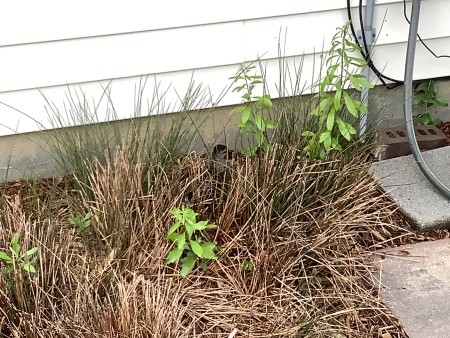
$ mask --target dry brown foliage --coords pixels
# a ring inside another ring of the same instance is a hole
[[[24,249],[38,246],[37,274],[29,285],[6,291],[4,277],[0,277],[0,334],[5,337],[344,337],[378,337],[388,331],[392,337],[404,337],[401,329],[380,302],[376,287],[370,284],[370,267],[364,259],[369,250],[413,239],[422,240],[419,235],[399,225],[394,206],[378,192],[376,185],[367,173],[367,164],[362,157],[324,162],[297,161],[295,148],[275,147],[270,153],[256,158],[239,158],[228,161],[225,170],[218,170],[210,160],[193,154],[178,158],[170,167],[162,167],[156,163],[136,163],[129,158],[127,152],[119,150],[109,163],[88,163],[92,201],[73,190],[70,185],[51,182],[34,186],[23,183],[19,191],[4,190],[0,212],[0,250],[7,249],[13,232],[20,232]],[[168,210],[183,205],[188,206],[219,227],[205,234],[220,245],[219,260],[210,262],[206,270],[196,269],[185,279],[178,274],[179,266],[166,266],[165,259],[171,245],[165,238],[172,221]],[[67,222],[71,214],[82,214],[89,211],[94,215],[89,230],[82,234]],[[245,260],[254,266],[245,270],[242,265]]]

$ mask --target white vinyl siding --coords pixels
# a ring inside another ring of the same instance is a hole
[[[25,113],[24,115],[4,105],[0,105],[0,135],[38,130],[36,123],[26,115],[48,126],[43,97],[36,88],[40,89],[61,108],[68,85],[84,93],[89,98],[99,98],[103,87],[113,78],[112,95],[119,118],[127,118],[133,115],[134,91],[140,76],[150,75],[147,85],[147,95],[151,95],[155,83],[160,83],[162,88],[170,87],[167,96],[167,101],[173,101],[186,90],[191,78],[209,88],[215,98],[230,84],[228,78],[234,74],[239,64],[260,57],[266,66],[270,92],[273,97],[277,96],[275,86],[278,76],[279,39],[281,35],[283,52],[291,66],[299,65],[304,54],[302,83],[309,82],[313,75],[313,64],[339,27],[347,21],[346,0],[295,1],[289,0],[267,1],[189,1],[89,1],[65,2],[53,0],[43,0],[38,2],[14,1],[4,2],[0,30],[0,101]],[[408,27],[403,15],[403,0],[376,0],[374,24],[378,37],[373,57],[375,65],[387,75],[402,80]],[[443,0],[423,0],[419,31],[430,47],[438,54],[450,54],[450,22],[446,19],[450,10],[450,2]],[[415,79],[450,76],[449,59],[435,59],[418,43]],[[229,93],[219,104],[226,105],[238,103],[240,96]],[[351,0],[355,25],[358,29],[357,0]],[[168,111],[177,111],[175,106]]]

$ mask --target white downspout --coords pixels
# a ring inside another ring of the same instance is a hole
[[[374,0],[367,0],[365,13],[364,18],[364,27],[361,27],[362,31],[358,32],[358,37],[360,44],[364,50],[364,41],[361,34],[365,34],[365,38],[367,45],[367,51],[365,50],[363,52],[368,52],[369,56],[372,50],[372,46],[374,38],[373,22],[374,4]],[[360,130],[359,135],[361,140],[364,140],[367,126],[367,114],[363,114],[360,118]],[[369,88],[363,88],[361,94],[361,102],[368,108]],[[363,74],[368,82],[370,80],[370,75],[371,73],[369,65],[363,68]]]

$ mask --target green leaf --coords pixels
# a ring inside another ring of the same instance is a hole
[[[335,115],[335,111],[333,108],[328,114],[327,118],[326,125],[327,130],[332,131],[333,127],[334,127]]]
[[[194,229],[200,231],[205,229],[208,223],[208,221],[200,221],[196,223],[193,226]]]
[[[169,235],[166,238],[166,240],[174,241],[173,242],[177,240],[177,239],[180,234],[177,233],[173,233]],[[184,232],[183,233],[184,235]]]
[[[22,264],[22,268],[29,273],[33,273],[32,274],[36,273],[36,269],[35,268],[31,263],[27,262],[26,262]]]
[[[86,214],[83,220],[85,221],[85,222],[90,220],[92,216],[91,212],[90,212],[86,213]]]
[[[358,45],[352,41],[347,39],[344,39],[344,40],[346,44],[354,49],[356,50],[354,51],[359,51],[360,49]]]
[[[422,124],[427,125],[431,124],[431,120],[432,120],[430,115],[426,113],[422,114],[419,117]]]
[[[177,208],[172,208],[170,211],[170,213],[173,217],[174,218],[178,220],[179,221],[183,220],[182,219],[182,217],[181,213],[182,215],[181,209]]]
[[[212,229],[217,228],[217,225],[213,224],[209,224],[204,228],[208,229]]]
[[[187,276],[193,269],[195,265],[197,258],[191,253],[193,252],[189,252],[186,257],[181,260],[182,265],[181,274],[183,276]]]
[[[264,144],[265,138],[264,134],[261,132],[256,132],[254,136],[256,144],[258,148]]]
[[[203,249],[201,245],[197,242],[195,240],[191,240],[189,243],[192,250],[195,254],[197,256],[201,258],[203,258]]]
[[[309,131],[305,131],[301,133],[301,136],[312,137],[314,137],[316,134],[313,132]]]
[[[24,256],[31,256],[37,252],[39,250],[37,249],[39,248],[35,247],[31,249],[27,251],[26,251]]]
[[[256,98],[258,103],[267,108],[268,108],[272,107],[272,103],[271,99],[269,95],[264,95],[262,96],[258,96],[254,97]]]
[[[364,88],[369,89],[374,87],[374,85],[367,81],[364,75],[350,75],[349,78],[355,88],[360,88],[357,90],[361,90],[361,88]],[[356,87],[355,85],[356,83]]]
[[[326,98],[322,98],[322,99],[318,105],[311,114],[316,116],[320,115],[320,113],[324,111],[327,106],[327,105],[331,103],[331,98],[329,97],[324,97]]]
[[[176,242],[177,244],[177,248],[181,250],[184,248],[186,241],[186,237],[184,232],[180,234],[177,234]]]
[[[217,259],[217,257],[214,251],[215,251],[216,246],[215,243],[209,242],[207,242],[202,244],[203,254],[203,258],[208,259],[213,259],[213,260]]]
[[[249,120],[251,113],[251,108],[248,106],[246,106],[242,112],[241,121],[241,123],[245,123],[244,124]]]
[[[21,254],[20,253],[20,246],[19,242],[20,238],[18,233],[15,233],[13,236],[11,243],[11,251],[17,255]]]
[[[364,59],[356,58],[351,58],[353,60],[350,63],[350,65],[357,66],[355,67],[361,68],[365,67],[367,64],[367,63]]]
[[[340,80],[336,85],[337,90],[336,91],[334,98],[334,107],[337,112],[339,110],[341,105],[342,89],[340,82]]]
[[[327,77],[328,81],[329,81],[335,77],[335,74],[339,67],[339,65],[332,65],[328,67],[327,72]],[[328,57],[327,61],[331,61],[336,57],[334,56],[333,56],[329,58]]]
[[[191,208],[188,208],[183,206],[183,210],[185,215],[186,220],[191,222],[194,223],[196,222],[196,216],[198,216],[198,213],[194,212]]]
[[[176,223],[172,225],[168,232],[168,236],[169,236],[181,227],[181,223],[180,222],[176,222]]]
[[[234,108],[232,111],[232,113],[242,113],[246,108],[246,106],[241,106]]]
[[[357,100],[353,100],[353,102],[357,110],[361,111],[359,112],[364,114],[368,113],[368,109],[367,108],[362,102]]]
[[[433,125],[437,125],[441,123],[441,120],[437,118],[436,119],[432,118],[431,121],[431,122]]]
[[[257,114],[254,117],[255,124],[258,129],[262,131],[264,131],[265,130],[264,125],[263,119],[261,115]]]
[[[274,121],[270,120],[266,120],[266,129],[275,129],[277,125],[276,124]]]
[[[258,150],[258,147],[254,146],[252,147],[245,148],[243,152],[246,157],[249,157],[255,155],[257,150]]]
[[[80,222],[81,221],[77,218],[79,217],[71,216],[73,217],[69,217],[68,220],[71,225],[74,225],[79,226]]]
[[[13,260],[8,254],[2,251],[0,251],[0,260],[3,260],[4,262],[11,263]]]
[[[331,135],[330,131],[325,131],[320,135],[319,142],[324,144],[325,149],[328,150],[331,148]]]
[[[353,98],[352,100],[349,95],[345,92],[343,92],[344,100],[346,106],[351,115],[355,117],[358,117],[358,112],[355,106]]]
[[[429,81],[424,81],[426,82],[422,82],[416,86],[415,91],[418,92],[428,92],[429,90]]]
[[[361,91],[361,86],[357,78],[352,75],[349,75],[349,79],[352,84],[352,85],[356,90]]]
[[[433,100],[433,103],[439,106],[444,107],[448,107],[448,102],[444,99],[439,97],[435,97]]]
[[[14,234],[11,241],[11,246],[16,245],[18,244],[20,240],[20,236],[19,233],[14,233]]]
[[[349,124],[343,121],[341,118],[337,117],[336,120],[337,125],[341,135],[346,139],[349,141],[350,141],[351,137],[351,135],[356,134],[356,130]]]
[[[253,263],[251,260],[244,260],[241,265],[241,268],[244,270],[252,270],[254,268]]]
[[[241,133],[242,132],[246,130],[250,130],[251,132],[251,129],[250,129],[253,125],[254,124],[250,121],[246,121],[248,122],[242,123],[242,122],[237,124],[237,126],[241,129]]]
[[[423,100],[419,99],[413,99],[412,102],[412,106],[415,108],[421,107],[425,106],[425,102]]]
[[[244,99],[246,101],[252,100],[251,99],[251,92],[247,92],[249,93],[246,93],[241,96],[243,100]]]
[[[183,253],[183,248],[181,248],[181,249],[177,247],[172,250],[171,250],[167,256],[166,262],[169,264],[174,262],[180,259],[180,258]]]
[[[350,63],[350,59],[347,54],[348,53],[344,53],[343,56],[343,61],[346,67],[348,67]]]
[[[247,73],[252,70],[256,68],[256,66],[252,64],[251,64],[247,66],[242,66],[242,72]]]
[[[237,86],[233,88],[232,92],[238,92],[242,91],[245,87],[246,86]]]
[[[188,235],[188,238],[191,239],[194,232],[195,231],[194,227],[195,226],[189,223],[186,223],[185,226],[186,231]]]

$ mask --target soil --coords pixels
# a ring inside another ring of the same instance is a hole
[[[444,132],[447,137],[448,142],[450,145],[450,122],[442,122],[436,126]]]

